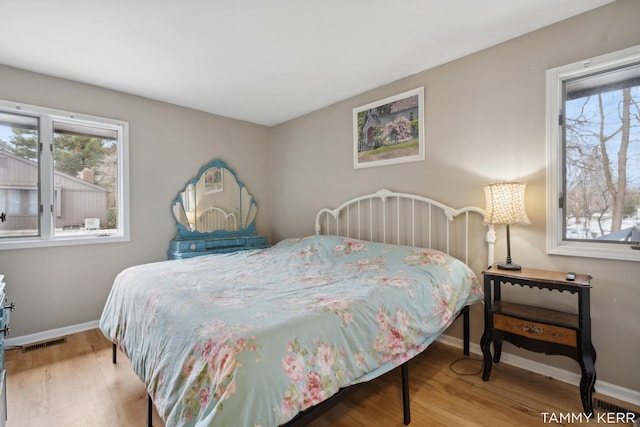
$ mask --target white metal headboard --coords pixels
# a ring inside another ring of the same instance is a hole
[[[375,193],[361,196],[348,201],[334,209],[325,208],[319,211],[316,217],[315,234],[331,234],[372,241],[437,249],[463,260],[466,264],[471,265],[472,252],[485,252],[477,248],[478,240],[486,244],[486,259],[477,261],[482,264],[480,268],[493,264],[495,236],[493,225],[488,225],[486,233],[479,233],[485,213],[483,209],[476,207],[453,208],[426,197],[382,189]]]

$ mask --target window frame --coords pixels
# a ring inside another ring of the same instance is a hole
[[[564,240],[563,232],[564,222],[564,209],[559,205],[564,186],[564,169],[563,128],[560,118],[563,112],[563,85],[565,81],[634,64],[640,62],[640,45],[632,47],[600,56],[551,69],[546,71],[547,113],[547,232],[546,241],[548,254],[632,261],[640,261],[640,250],[635,250],[630,247],[635,243],[622,244],[618,242],[600,242]]]
[[[0,111],[37,117],[39,121],[39,156],[38,165],[40,192],[39,204],[41,211],[39,216],[40,236],[8,237],[0,239],[0,250],[92,244],[97,244],[130,241],[130,208],[129,185],[129,125],[127,121],[78,113],[4,100],[0,100]],[[54,179],[53,136],[53,130],[54,122],[73,123],[80,125],[97,127],[117,131],[118,175],[117,232],[107,235],[90,234],[86,235],[55,235],[55,222],[58,209],[54,204],[56,188]]]

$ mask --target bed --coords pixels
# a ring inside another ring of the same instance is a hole
[[[406,363],[441,335],[462,312],[466,316],[465,345],[468,353],[468,307],[483,300],[482,290],[472,266],[480,270],[493,261],[492,229],[480,233],[483,209],[471,207],[455,209],[423,197],[383,190],[351,200],[334,209],[323,209],[316,216],[315,235],[284,240],[269,248],[153,263],[127,268],[116,277],[100,321],[100,329],[115,345],[122,350],[145,385],[152,403],[167,426],[301,426],[341,395],[401,365],[405,425],[410,422]]]

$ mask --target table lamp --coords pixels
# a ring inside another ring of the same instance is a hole
[[[496,264],[498,269],[509,270],[521,270],[521,266],[512,262],[510,247],[510,225],[515,224],[521,224],[526,225],[531,223],[525,211],[525,199],[524,197],[526,184],[519,182],[505,182],[485,185],[484,188],[486,203],[486,211],[483,224],[506,224],[507,248],[507,257],[505,262]]]

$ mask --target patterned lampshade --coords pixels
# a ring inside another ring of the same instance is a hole
[[[530,224],[530,221],[525,210],[525,196],[524,198],[526,184],[519,182],[508,182],[484,185],[484,189],[486,201],[486,212],[483,224]]]

